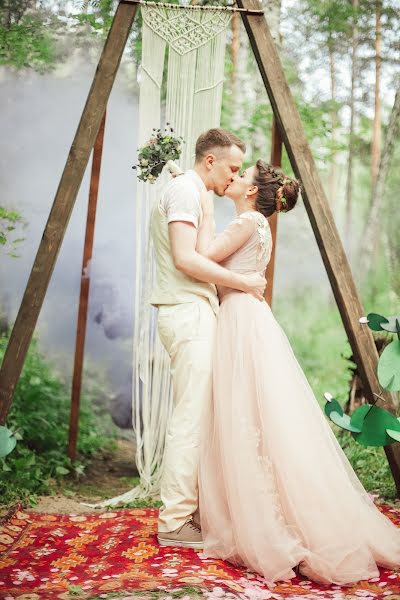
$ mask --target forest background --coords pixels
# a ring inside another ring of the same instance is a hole
[[[68,488],[83,475],[90,458],[115,447],[111,441],[124,435],[133,443],[129,430],[134,247],[133,222],[135,183],[131,165],[135,163],[141,40],[140,15],[135,21],[109,104],[94,253],[79,451],[80,458],[73,466],[66,455],[70,388],[88,183],[86,173],[7,424],[18,431],[18,447],[7,459],[0,460],[0,492],[6,504],[19,498],[35,503],[37,494],[50,493],[59,485]],[[399,311],[400,286],[400,213],[398,206],[400,187],[400,0],[273,0],[262,2],[295,100],[366,311],[392,315]],[[5,348],[76,127],[116,7],[117,1],[0,0],[0,84],[1,88],[0,153],[0,357]],[[321,405],[325,390],[335,395],[345,406],[351,391],[362,394],[348,343],[303,205],[279,219],[273,310],[287,334]],[[270,156],[272,111],[239,15],[234,14],[228,31],[221,125],[240,135],[248,144],[247,164]],[[391,499],[395,492],[383,450],[358,447],[349,435],[335,431],[365,487]],[[228,201],[216,207],[219,230],[229,221],[233,210]],[[283,167],[290,172],[290,163],[284,152]]]

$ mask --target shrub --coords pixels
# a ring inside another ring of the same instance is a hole
[[[69,388],[52,366],[39,351],[37,342],[35,338],[31,344],[7,420],[8,428],[17,432],[18,443],[14,451],[4,459],[0,459],[0,496],[4,505],[16,500],[34,502],[36,494],[49,494],[65,476],[72,475],[77,477],[81,475],[89,458],[96,452],[112,443],[110,437],[105,435],[105,421],[94,412],[88,395],[82,394],[79,424],[78,449],[78,459],[73,465],[67,455],[67,449],[70,407],[70,393]],[[0,360],[3,356],[8,341],[6,337],[0,337]]]

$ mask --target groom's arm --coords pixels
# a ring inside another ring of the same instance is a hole
[[[176,268],[187,275],[201,281],[231,288],[253,294],[257,298],[262,300],[266,282],[264,278],[257,274],[247,275],[238,274],[223,268],[197,252],[196,247],[198,228],[201,220],[200,211],[201,213],[199,192],[193,183],[185,177],[178,177],[169,184],[162,199],[162,207],[167,218],[172,257]]]
[[[193,278],[206,282],[235,289],[253,294],[257,298],[262,300],[266,283],[265,279],[258,275],[242,275],[228,270],[196,252],[197,232],[195,225],[189,222],[179,221],[174,221],[169,224],[169,235],[172,254],[175,266],[178,270]]]

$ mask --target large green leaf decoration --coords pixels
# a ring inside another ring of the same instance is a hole
[[[342,428],[353,433],[361,433],[361,429],[351,424],[351,420],[349,415],[345,414],[340,415],[336,411],[332,411],[329,416],[332,421],[337,425]]]
[[[369,404],[365,404],[356,409],[351,416],[344,414],[341,406],[339,402],[329,394],[325,394],[327,401],[324,408],[325,413],[331,421],[343,429],[351,432],[356,441],[365,446],[384,446],[400,440],[400,418],[397,418],[387,411],[375,405]]]
[[[381,315],[374,313],[369,313],[367,316],[369,328],[374,331],[381,331],[382,329],[381,324],[383,323],[387,323],[388,321],[389,320],[385,317]]]
[[[357,442],[365,446],[384,446],[393,443],[394,439],[387,433],[387,429],[400,432],[400,421],[393,415],[387,411],[375,405],[363,405],[354,411],[351,417],[350,422],[352,426],[361,430],[361,433],[351,433]]]
[[[329,417],[332,412],[336,412],[337,413],[341,416],[343,415],[343,411],[341,406],[338,401],[334,398],[332,397],[331,399],[326,402],[324,410],[326,415]]]
[[[367,404],[363,404],[355,410],[351,416],[351,422],[353,426],[361,431],[364,423],[364,419],[371,409],[373,405]]]
[[[325,413],[330,419],[334,423],[340,427],[348,431],[355,433],[360,433],[362,429],[359,429],[351,425],[349,415],[343,413],[343,410],[339,402],[330,394],[326,393],[324,397],[328,400],[325,405],[324,409]]]
[[[384,350],[381,355],[378,364],[377,373],[379,381],[382,387],[390,391],[400,391],[400,340],[396,339],[389,344]]]
[[[16,439],[12,431],[4,426],[0,426],[0,458],[3,458],[9,454],[15,448],[16,444]]]
[[[392,316],[387,318],[387,322],[381,324],[383,330],[393,333],[400,333],[400,316]]]
[[[389,436],[395,441],[396,441],[400,442],[400,431],[395,430],[391,429],[387,429],[386,431]]]
[[[353,438],[362,445],[379,447],[388,445],[395,442],[400,442],[400,419],[378,406],[369,404],[363,405],[356,409],[351,416],[344,414],[341,405],[330,394],[326,393],[325,413],[335,424],[352,433]],[[358,321],[362,324],[367,323],[372,331],[384,331],[397,334],[397,338],[384,349],[379,359],[377,373],[380,385],[385,389],[391,391],[400,391],[400,316],[385,317],[376,313],[370,313],[365,317],[361,317]]]

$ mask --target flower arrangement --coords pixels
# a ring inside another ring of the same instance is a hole
[[[153,135],[142,147],[138,148],[138,164],[131,168],[139,170],[138,175],[139,180],[154,183],[164,167],[169,161],[173,161],[179,159],[184,141],[182,137],[175,137],[173,128],[167,122],[163,133],[160,129],[153,128]]]

